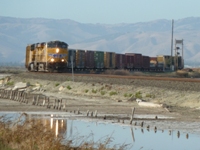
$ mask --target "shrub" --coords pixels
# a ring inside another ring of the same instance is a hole
[[[155,95],[153,94],[146,94],[146,97],[153,98],[155,98]]]
[[[68,85],[67,88],[69,90],[73,89]]]
[[[180,70],[179,69],[176,73],[177,76],[180,77],[188,77],[188,72]]]
[[[129,97],[132,97],[133,95],[134,94],[129,94]]]
[[[107,93],[105,91],[101,91],[101,95],[105,95]]]
[[[13,86],[14,85],[14,81],[9,81],[11,82],[7,82],[8,87],[9,86]]]
[[[101,87],[100,90],[103,90],[104,88],[105,87]]]
[[[151,94],[146,94],[146,98],[147,97],[151,98]]]
[[[112,89],[112,85],[106,85],[104,86],[108,89],[106,90],[111,90]]]
[[[55,85],[56,87],[60,85],[61,84],[57,83]]]
[[[128,93],[130,94],[126,93],[125,92],[124,97],[132,97],[134,95],[130,93]]]
[[[109,94],[110,96],[115,95],[117,95],[117,92],[113,91],[112,90]]]
[[[189,71],[188,76],[194,78],[199,78],[200,77],[200,73],[198,72],[190,72]]]
[[[95,93],[96,95],[97,91],[97,90],[92,89],[92,93]]]
[[[128,94],[126,93],[125,92],[124,97],[128,97]]]
[[[142,98],[142,93],[139,91],[135,93],[135,98]]]
[[[88,93],[89,90],[87,89],[86,88],[85,93]]]

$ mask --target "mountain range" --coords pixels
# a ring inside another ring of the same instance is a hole
[[[58,20],[54,19],[36,18],[16,18],[0,16],[0,62],[17,62],[24,63],[25,57],[25,49],[28,44],[43,42],[47,42],[53,40],[60,40],[69,44],[69,48],[83,49],[88,50],[94,50],[107,51],[119,53],[140,53],[147,56],[167,55],[171,55],[171,43],[172,25],[172,21],[163,19],[146,22],[113,24],[85,24],[67,19]],[[183,50],[185,63],[200,63],[200,17],[192,17],[176,20],[174,22],[174,30],[173,34],[174,39],[183,40]]]

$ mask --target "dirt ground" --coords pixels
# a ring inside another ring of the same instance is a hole
[[[134,123],[138,122],[139,123],[144,120],[152,126],[158,125],[160,129],[172,128],[188,130],[200,133],[198,126],[200,119],[200,82],[194,82],[162,80],[139,78],[111,78],[107,76],[101,76],[95,75],[89,76],[78,74],[74,76],[74,82],[71,74],[57,73],[50,74],[46,73],[33,73],[23,72],[23,73],[12,75],[5,85],[7,87],[13,87],[18,82],[22,82],[27,83],[28,87],[27,90],[31,93],[45,95],[54,98],[65,99],[67,103],[67,112],[71,114],[76,114],[78,110],[81,112],[82,116],[86,116],[87,112],[93,112],[98,111],[98,119],[109,120],[128,123],[129,124],[132,108],[135,107],[134,119]],[[0,99],[0,111],[38,112],[61,112],[61,110],[52,109],[48,109],[44,107],[31,105],[32,98],[28,104],[27,104],[7,99]],[[150,107],[140,107],[136,101],[137,97],[147,102],[158,104],[163,104],[163,107],[158,108]],[[3,80],[7,79],[4,76]]]

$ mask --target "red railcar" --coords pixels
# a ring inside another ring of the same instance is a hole
[[[134,56],[133,55],[125,54],[125,68],[128,69],[133,69],[134,65]]]
[[[116,54],[115,61],[116,69],[124,69],[125,67],[125,62],[126,64],[125,59],[125,54]]]
[[[132,53],[126,53],[126,55],[133,56],[134,57],[133,60],[133,68],[136,69],[141,69],[142,67],[143,61],[142,54]]]
[[[91,69],[95,68],[95,64],[94,55],[94,51],[92,51],[86,50],[85,53],[85,68],[87,69]]]
[[[143,60],[142,68],[146,70],[148,70],[150,67],[150,57],[148,56],[142,56]]]

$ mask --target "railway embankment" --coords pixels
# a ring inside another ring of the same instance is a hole
[[[200,115],[200,82],[194,78],[193,81],[183,80],[179,80],[176,78],[150,77],[152,78],[137,76],[123,76],[101,75],[87,75],[77,74],[72,78],[71,74],[67,74],[63,73],[60,74],[56,73],[48,74],[50,73],[32,73],[25,72],[13,75],[12,75],[3,79],[0,83],[4,84],[4,87],[14,87],[18,82],[26,83],[28,91],[32,93],[37,93],[49,96],[60,98],[64,98],[68,100],[67,102],[71,107],[67,109],[75,110],[80,109],[84,111],[90,110],[107,113],[126,114],[130,113],[132,107],[136,107],[136,113],[145,114],[162,114],[177,115],[181,118],[188,119],[198,119]],[[135,100],[138,98],[150,103],[161,104],[168,110],[160,108],[148,108],[139,106]]]

